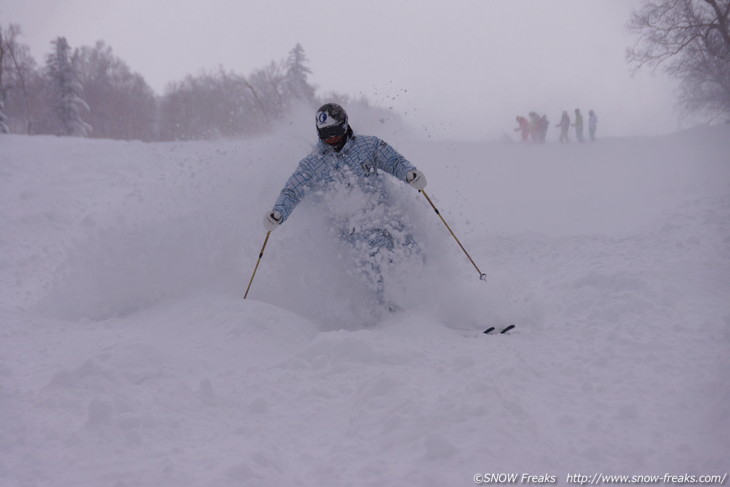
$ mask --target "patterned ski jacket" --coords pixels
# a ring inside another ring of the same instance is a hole
[[[312,152],[299,162],[298,166],[286,183],[272,209],[281,213],[283,223],[306,195],[312,192],[325,191],[341,183],[345,187],[355,184],[378,201],[386,199],[385,181],[379,171],[384,171],[405,182],[408,170],[416,169],[410,162],[384,141],[374,136],[364,136],[353,133],[340,152],[335,151],[332,147],[320,140]]]
[[[597,122],[598,120],[596,115],[594,114],[596,113],[591,112],[589,115],[589,129],[596,129],[597,127]]]

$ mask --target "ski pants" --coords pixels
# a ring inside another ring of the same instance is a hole
[[[341,239],[353,247],[357,256],[357,267],[369,288],[374,292],[379,303],[385,304],[385,286],[383,272],[393,265],[399,257],[404,258],[415,252],[420,252],[416,243],[412,236],[408,234],[401,238],[396,238],[390,230],[382,228],[364,228],[340,231]]]

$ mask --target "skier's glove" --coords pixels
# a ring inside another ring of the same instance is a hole
[[[281,223],[281,214],[277,211],[271,211],[266,214],[263,223],[266,230],[270,232],[276,229]]]
[[[410,185],[419,191],[425,189],[427,182],[425,176],[420,170],[414,169],[407,172],[406,180],[408,183]]]

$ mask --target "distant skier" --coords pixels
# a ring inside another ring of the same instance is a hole
[[[365,206],[354,209],[346,208],[332,215],[331,222],[341,239],[351,244],[360,254],[360,267],[368,285],[373,289],[380,303],[393,310],[398,307],[385,301],[382,266],[394,261],[396,248],[403,250],[403,255],[418,250],[414,241],[397,217],[392,214],[385,181],[381,172],[386,172],[420,191],[426,187],[426,179],[423,173],[383,140],[376,137],[356,134],[349,125],[347,113],[340,105],[329,103],[322,106],[316,113],[316,124],[319,140],[312,152],[301,160],[281,191],[271,211],[265,213],[264,224],[267,231],[272,231],[287,220],[297,205],[308,195],[322,195],[332,192],[352,193],[358,191],[367,197],[362,202]]]
[[[589,110],[589,134],[591,141],[595,142],[595,132],[596,134],[598,120],[596,115],[593,109]]]
[[[540,141],[540,117],[536,112],[532,111],[533,112],[529,112],[530,122],[530,134],[533,142],[536,143]]]
[[[541,116],[538,123],[539,131],[539,138],[540,142],[544,142],[546,141],[546,137],[549,125],[549,122],[546,115],[542,115],[544,116]]]
[[[518,126],[514,131],[521,131],[521,138],[522,142],[528,142],[531,130],[530,123],[526,118],[521,116],[517,116],[516,119]]]
[[[584,142],[583,129],[583,118],[581,113],[579,109],[575,109],[575,120],[574,125],[577,139],[580,143]]]
[[[567,111],[563,111],[560,121],[557,125],[558,128],[560,128],[560,132],[559,141],[562,143],[568,143],[570,142],[568,133],[570,125],[571,125],[569,116]]]

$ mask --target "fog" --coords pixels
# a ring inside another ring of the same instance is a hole
[[[660,135],[688,126],[674,108],[673,84],[662,75],[642,71],[633,76],[623,54],[633,41],[624,28],[632,10],[642,5],[632,0],[559,0],[544,2],[522,0],[495,2],[460,0],[448,3],[436,1],[304,2],[285,0],[212,0],[148,1],[139,0],[95,2],[91,0],[3,0],[0,4],[0,23],[19,23],[23,29],[22,41],[30,46],[34,57],[42,63],[54,37],[65,36],[73,48],[103,40],[136,72],[141,73],[156,92],[162,94],[167,84],[203,70],[229,69],[244,75],[285,57],[297,42],[303,45],[312,71],[310,79],[320,97],[335,92],[365,98],[404,117],[420,135],[431,138],[479,140],[501,138],[506,134],[514,138],[515,116],[533,111],[546,115],[555,124],[563,110],[595,110],[599,118],[599,136]]]

